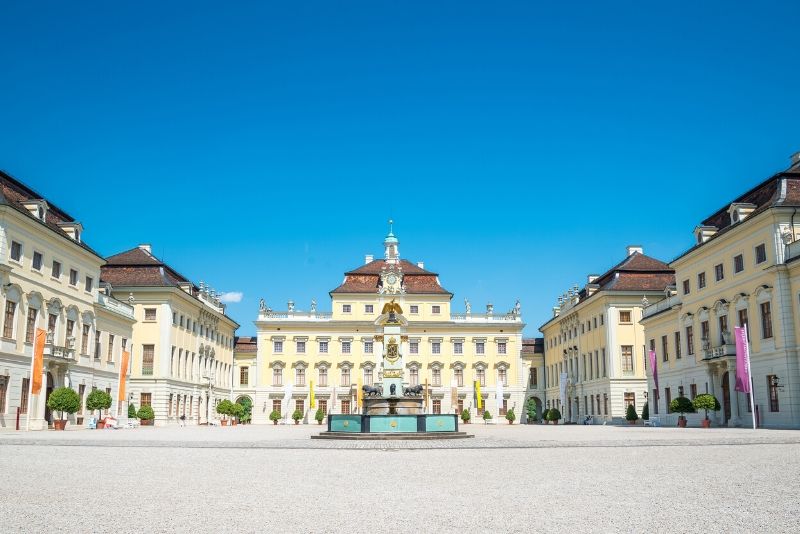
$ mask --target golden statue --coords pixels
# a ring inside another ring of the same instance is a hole
[[[402,314],[402,310],[399,304],[393,299],[385,304],[382,310],[382,314],[390,314],[394,313],[398,314]]]

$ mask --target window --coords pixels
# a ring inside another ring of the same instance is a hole
[[[435,366],[432,370],[432,385],[435,386],[441,386],[441,369]]]
[[[57,279],[60,278],[61,272],[61,266],[60,262],[54,260],[52,263],[51,273],[52,277]]]
[[[95,360],[100,360],[101,356],[101,332],[96,330],[95,335],[95,345],[94,356]]]
[[[409,350],[410,354],[418,354],[419,352],[419,344],[417,341],[413,341],[409,343]]]
[[[724,276],[724,268],[723,264],[717,264],[715,267],[715,281],[719,281],[723,280]]]
[[[529,370],[529,387],[532,388],[537,388],[538,386],[538,375],[537,368],[533,367],[532,366]]]
[[[320,367],[318,371],[319,384],[317,384],[321,387],[327,387],[328,379],[328,369],[325,367]]]
[[[417,305],[410,305],[410,313],[413,314],[418,314],[419,310],[419,306]]]
[[[142,375],[147,376],[152,376],[153,372],[154,356],[154,345],[143,345],[142,358]]]
[[[183,328],[185,324],[185,319],[183,315],[181,315],[179,320],[179,324],[181,328]]]
[[[240,368],[240,385],[245,386],[249,385],[249,368],[250,367],[244,366]]]
[[[604,392],[603,397],[604,411],[604,415],[608,416],[608,396]]]
[[[432,403],[433,414],[441,414],[441,400],[439,399],[434,399],[433,398]]]
[[[771,307],[770,302],[765,302],[760,304],[761,316],[762,339],[768,339],[773,337],[773,333],[771,317]]]
[[[597,328],[597,317],[594,317],[593,320],[593,324],[594,328]]]
[[[750,338],[750,334],[748,322],[747,308],[738,310],[738,314],[739,324],[740,327],[748,327],[747,331],[748,341]]]
[[[151,406],[151,393],[140,393],[140,407],[147,406]]]
[[[601,376],[605,377],[607,376],[606,363],[606,351],[604,347],[601,352],[602,352],[602,363],[603,375]]]
[[[13,339],[14,331],[14,319],[16,307],[17,304],[10,300],[6,302],[4,322],[3,333],[3,337],[9,339]]]
[[[82,326],[81,349],[81,355],[88,355],[88,346],[90,326],[89,324],[85,324]]]
[[[69,284],[72,286],[77,286],[78,284],[78,271],[74,269],[70,269],[69,278]]]
[[[410,368],[409,374],[410,378],[410,384],[411,386],[415,386],[419,385],[419,373],[418,368],[414,366]]]
[[[149,321],[151,322],[156,321],[156,308],[145,308],[144,311],[144,319],[145,321]]]
[[[485,343],[483,342],[477,342],[476,345],[476,354],[485,354]]]
[[[693,327],[688,325],[685,329],[687,342],[687,355],[695,355],[694,346]]]
[[[623,372],[631,373],[634,369],[633,364],[633,346],[626,345],[621,347],[621,351],[622,363]]]
[[[665,393],[665,399],[666,413],[672,413],[671,408],[670,410],[671,398],[671,389],[667,387],[664,391]]]
[[[328,353],[328,341],[320,341],[319,344],[319,352],[322,353]]]
[[[343,304],[342,308],[342,312],[345,313],[351,313],[351,305],[349,304]]]
[[[22,245],[16,241],[12,241],[10,255],[11,259],[16,261],[20,261],[22,256]]]
[[[20,401],[20,414],[27,414],[28,402],[28,398],[30,385],[29,378],[22,378],[21,390]]]
[[[350,414],[350,401],[348,400],[342,400],[341,403],[341,413],[344,414]]]
[[[498,370],[498,379],[500,383],[504,386],[508,386],[507,379],[507,371],[505,368],[501,368],[499,369]]]
[[[350,372],[350,368],[348,367],[343,367],[341,370],[341,386],[348,387],[351,385]]]
[[[464,383],[464,376],[463,369],[459,368],[455,368],[457,369],[454,369],[454,375],[457,387],[463,387]]]
[[[367,385],[372,386],[373,384],[373,369],[370,367],[366,367],[364,370],[364,384]]]
[[[697,395],[697,385],[693,383],[694,384],[690,384],[690,399],[693,400],[694,400]]]
[[[706,287],[706,272],[702,272],[697,275],[698,281],[698,289],[702,289]]]
[[[506,354],[507,349],[507,345],[506,342],[498,342],[497,346],[498,350],[498,354]]]
[[[603,326],[604,324],[604,315],[600,315],[600,325]]]
[[[114,344],[115,340],[115,336],[109,333],[108,338],[107,361],[108,362],[110,363],[114,361],[113,354]]]
[[[306,385],[305,370],[304,368],[299,367],[295,369],[295,385],[299,387],[303,387]]]
[[[766,260],[766,253],[765,244],[759,244],[755,249],[756,264],[764,263]]]
[[[84,400],[85,394],[85,386],[84,384],[80,384],[78,388],[78,394],[80,401],[78,414],[84,414],[85,398]]]
[[[464,399],[459,398],[457,404],[457,409],[455,413],[461,415],[459,414],[463,413],[464,407]]]
[[[66,328],[66,334],[67,338],[73,337],[74,331],[74,326],[75,322],[72,320],[68,319],[67,321]]]
[[[306,342],[304,341],[297,341],[296,344],[296,351],[299,355],[306,352]]]
[[[440,354],[441,352],[441,346],[440,342],[432,342],[431,345],[432,354]]]
[[[675,332],[674,334],[676,354],[676,359],[681,359],[681,343],[680,332]]]
[[[86,276],[85,281],[85,291],[90,292],[92,291],[93,287],[93,278],[88,276]]]
[[[453,348],[454,354],[463,354],[463,342],[454,342]]]
[[[620,323],[626,324],[631,323],[631,311],[629,310],[621,310],[619,313],[619,319]]]
[[[321,411],[323,415],[323,416],[327,416],[328,411],[327,410],[327,400],[319,400],[318,403],[318,407]]]
[[[738,273],[744,270],[744,262],[743,255],[739,254],[734,257],[734,273]]]
[[[7,386],[7,377],[0,377],[0,414],[6,414],[6,399],[8,387]]]
[[[432,308],[432,314],[439,314],[441,311],[441,307],[438,305],[433,305]]]
[[[709,321],[701,321],[701,341],[704,347],[708,345],[710,333]]]
[[[342,355],[343,354],[350,354],[351,352],[351,342],[349,341],[342,341],[341,346]]]
[[[372,314],[374,309],[374,306],[371,304],[366,304],[364,308],[365,313],[368,314]]]
[[[295,400],[295,409],[296,411],[300,411],[301,415],[305,413],[304,404],[304,400],[302,399],[299,399]]]
[[[33,343],[34,339],[36,321],[38,310],[29,306],[27,317],[26,326],[26,330],[25,339],[26,343]]]
[[[275,386],[282,386],[282,368],[278,367],[274,367],[273,370],[273,376],[272,385]]]
[[[283,341],[281,340],[274,340],[273,343],[273,352],[276,353],[282,353],[283,351]]]
[[[485,369],[481,368],[477,368],[479,369],[476,369],[476,379],[482,387],[485,386]]]
[[[775,375],[768,375],[766,376],[769,394],[770,412],[779,412],[778,383],[778,377]]]
[[[666,362],[669,360],[668,351],[668,337],[667,335],[663,335],[661,339],[662,349],[662,361]]]
[[[281,415],[282,401],[278,399],[273,399],[272,404],[272,409],[273,411],[278,413],[279,417]]]
[[[627,410],[628,406],[633,406],[634,408],[636,407],[635,398],[635,393],[631,392],[625,392],[624,395],[624,402],[626,410]]]
[[[687,280],[684,280],[682,284],[683,286],[683,294],[685,295],[690,293],[690,282],[687,278]]]
[[[39,252],[34,251],[32,262],[32,269],[36,271],[41,271],[43,263],[43,257],[41,253]]]

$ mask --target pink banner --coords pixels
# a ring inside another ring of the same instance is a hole
[[[657,363],[657,358],[655,350],[650,350],[648,354],[649,354],[649,359],[652,371],[655,388],[658,392],[659,388],[658,382]]]
[[[747,341],[747,331],[746,327],[734,327],[734,331],[736,350],[736,375],[735,390],[744,393],[749,393],[751,388],[750,371],[750,364],[749,345]]]

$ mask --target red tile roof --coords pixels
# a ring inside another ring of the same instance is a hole
[[[381,271],[387,264],[384,259],[373,261],[356,269],[347,272],[343,283],[329,293],[377,293],[379,289]],[[448,291],[440,286],[437,273],[425,270],[406,260],[400,260],[403,276],[403,284],[408,294],[434,294],[453,295]]]
[[[257,352],[257,337],[251,336],[241,336],[235,338],[234,351],[242,353],[252,353]]]
[[[197,295],[199,289],[191,281],[157,258],[143,249],[136,247],[136,248],[108,257],[107,262],[101,269],[101,280],[119,286],[177,286],[183,284],[192,284],[193,295]]]
[[[523,338],[522,343],[522,349],[521,351],[523,355],[544,354],[544,338]]]

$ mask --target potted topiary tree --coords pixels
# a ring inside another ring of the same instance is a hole
[[[462,412],[460,416],[462,420],[463,424],[469,424],[471,417],[469,410],[465,408]]]
[[[534,424],[536,421],[537,415],[535,399],[531,398],[527,402],[526,406],[527,424]]]
[[[243,397],[237,402],[244,408],[244,412],[240,418],[239,417],[240,422],[246,424],[251,422],[252,416],[252,402],[249,397]]]
[[[486,425],[492,418],[492,416],[491,414],[488,410],[484,410],[483,415],[482,417]]]
[[[323,411],[322,408],[318,408],[315,413],[315,420],[317,421],[318,425],[321,425],[323,421],[325,416]]]
[[[270,420],[273,421],[274,425],[277,425],[280,419],[281,419],[281,415],[279,411],[274,409],[270,414],[269,417]]]
[[[629,404],[626,411],[626,419],[630,425],[635,425],[639,417],[637,413],[633,404]]]
[[[555,425],[558,425],[560,418],[561,420],[561,415],[560,411],[556,408],[551,408],[548,413],[549,420]]]
[[[505,417],[509,424],[513,424],[516,418],[513,408],[508,410],[505,416]]]
[[[237,425],[237,423],[245,413],[245,409],[241,404],[237,403],[233,403],[231,409],[232,421],[232,425]]]
[[[704,393],[696,396],[692,403],[695,410],[704,410],[705,416],[701,422],[702,428],[710,428],[711,422],[708,417],[708,411],[710,410],[715,412],[720,410],[721,408],[719,401],[711,394]]]
[[[64,430],[68,421],[64,417],[64,413],[73,414],[79,410],[80,406],[80,397],[73,389],[66,387],[61,387],[52,391],[47,401],[47,407],[51,410],[59,413],[59,419],[53,421],[55,430]]]
[[[649,419],[649,403],[647,402],[646,401],[643,407],[641,417],[643,421],[648,421]]]
[[[695,411],[693,404],[689,399],[683,396],[681,396],[672,400],[669,405],[670,411],[679,413],[678,424],[679,427],[685,428],[687,424],[687,421],[684,414],[689,413],[694,413]]]
[[[133,419],[137,418],[137,411],[134,404],[131,401],[128,406],[128,417],[129,419]]]
[[[292,416],[292,420],[293,419],[296,425],[298,425],[303,416],[302,412],[298,409],[297,409],[293,412]]]
[[[232,403],[229,399],[224,399],[217,404],[216,409],[217,413],[222,416],[221,422],[221,426],[227,426],[228,420],[224,417],[233,415],[234,408]]]
[[[98,412],[98,416],[96,428],[100,429],[104,428],[104,422],[102,419],[102,410],[106,410],[110,408],[112,403],[111,395],[99,389],[95,389],[90,392],[86,400],[86,407],[90,412],[95,410]]]
[[[542,423],[546,425],[550,423],[549,414],[550,409],[549,408],[545,408],[543,413],[542,416]]]
[[[140,420],[141,426],[152,426],[154,422],[154,412],[151,406],[143,406],[138,409],[137,415]]]

